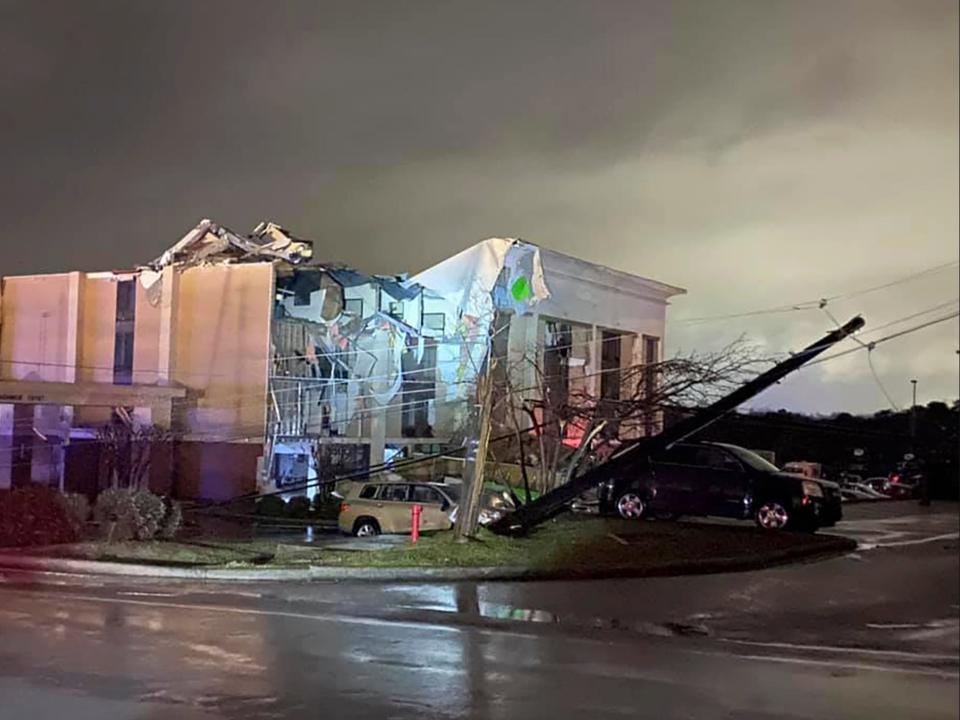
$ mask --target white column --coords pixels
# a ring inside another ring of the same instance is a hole
[[[10,489],[12,481],[12,466],[14,426],[14,404],[0,404],[0,489]]]
[[[169,384],[172,380],[172,374],[176,352],[176,323],[179,282],[180,276],[173,265],[163,268],[161,280],[162,285],[160,307],[160,328],[158,346],[158,379],[161,384]]]
[[[62,369],[62,375],[63,381],[72,383],[77,381],[77,368],[81,358],[80,345],[82,334],[82,313],[84,281],[85,277],[82,272],[69,272],[67,307],[64,365]]]

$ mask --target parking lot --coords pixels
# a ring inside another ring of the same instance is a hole
[[[886,547],[902,547],[930,543],[955,541],[960,535],[960,517],[957,503],[937,502],[926,508],[914,501],[866,503],[844,506],[844,519],[828,532],[843,535],[857,541],[862,551]]]

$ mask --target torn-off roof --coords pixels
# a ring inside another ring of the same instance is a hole
[[[199,224],[188,232],[183,238],[147,266],[155,271],[172,264],[197,264],[205,262],[234,262],[272,260],[280,260],[295,264],[309,261],[313,254],[312,242],[295,238],[278,225],[271,222],[261,222],[249,236],[242,236],[208,219],[203,219]]]

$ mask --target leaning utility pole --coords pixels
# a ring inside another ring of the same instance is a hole
[[[797,369],[841,340],[863,328],[864,320],[858,316],[791,356],[700,411],[655,435],[628,442],[603,463],[588,469],[578,476],[487,526],[494,532],[503,535],[517,535],[526,533],[529,529],[562,511],[572,500],[618,473],[635,473],[655,454],[699,432],[741,404]]]
[[[463,487],[460,504],[454,528],[454,536],[457,541],[462,541],[475,533],[477,524],[484,481],[485,466],[491,431],[492,381],[492,367],[494,360],[490,357],[489,353],[477,381],[478,425],[477,439],[471,439],[464,462]]]

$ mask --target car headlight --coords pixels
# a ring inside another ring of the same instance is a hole
[[[481,510],[478,517],[478,523],[483,526],[490,524],[500,519],[503,515],[503,513],[499,511]]]
[[[804,480],[802,483],[802,489],[804,494],[811,497],[823,497],[823,491],[822,487],[819,483],[809,480]]]

